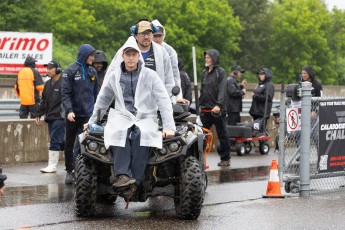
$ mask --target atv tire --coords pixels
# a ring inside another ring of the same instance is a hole
[[[199,161],[194,157],[190,156],[182,161],[180,168],[180,180],[175,187],[175,194],[174,201],[176,213],[180,218],[184,219],[193,220],[198,218],[200,214],[203,201],[204,201],[205,180],[202,168]]]
[[[93,160],[88,159],[81,155],[79,155],[77,159],[76,168],[75,191],[75,212],[77,216],[84,217],[91,216],[94,214],[96,201],[97,177],[95,166],[92,161]]]

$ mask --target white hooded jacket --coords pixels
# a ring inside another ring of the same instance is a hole
[[[122,73],[121,64],[123,61],[122,54],[124,49],[130,47],[135,49],[140,53],[139,48],[134,37],[131,36],[116,54],[109,67],[95,104],[93,114],[89,120],[89,124],[97,122],[97,111],[101,110],[102,117],[114,98],[115,98],[115,109],[110,109],[108,116],[108,120],[104,132],[104,142],[106,147],[113,146],[117,146],[124,147],[126,142],[127,129],[133,125],[137,125],[141,132],[140,146],[144,146],[162,148],[162,132],[158,131],[157,110],[159,109],[162,117],[163,125],[163,129],[176,131],[176,129],[173,118],[173,114],[171,102],[168,93],[156,72],[145,67],[141,56],[139,63],[141,63],[139,77],[134,97],[135,101],[134,105],[137,110],[136,116],[126,109],[123,97],[123,92],[120,83],[120,78]]]
[[[181,82],[179,70],[178,65],[178,57],[177,53],[174,48],[165,42],[163,42],[162,45],[162,47],[166,50],[169,55],[170,60],[173,73],[174,82],[176,86],[179,86],[181,90],[180,91],[179,95],[176,96],[178,100],[183,98],[183,93],[181,87]],[[166,35],[166,31],[163,25],[156,19],[151,22],[155,25],[155,26],[160,27],[163,29],[163,37],[167,36]]]
[[[173,103],[176,103],[175,96],[172,96],[171,91],[172,93],[172,89],[175,85],[175,84],[171,63],[170,58],[168,52],[160,45],[152,41],[153,51],[155,56],[156,68],[156,72],[162,81],[167,91],[170,98]],[[111,67],[114,63],[114,61],[117,57],[122,55],[122,53],[121,48],[116,54],[110,65]],[[141,59],[144,64],[144,61],[142,57]]]

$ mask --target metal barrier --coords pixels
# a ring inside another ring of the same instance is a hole
[[[0,100],[0,119],[5,119],[18,118],[19,116],[19,111],[20,103],[19,99],[6,99],[4,100]],[[246,99],[244,99],[243,102],[243,110],[241,113],[241,115],[247,115],[249,114],[249,110],[251,106],[252,100]],[[272,108],[278,107],[280,103],[280,101],[278,100],[273,100],[273,103]],[[194,107],[192,106],[191,106],[192,108]]]
[[[281,117],[281,120],[288,120],[280,125],[279,133],[284,132],[285,136],[281,134],[279,139],[280,153],[280,162],[279,173],[285,184],[284,188],[287,193],[299,193],[300,196],[306,196],[337,191],[345,189],[345,173],[344,169],[345,163],[345,155],[334,156],[334,145],[345,144],[345,135],[341,134],[345,132],[345,119],[337,119],[337,114],[341,114],[338,116],[345,116],[345,98],[324,98],[326,97],[311,98],[311,95],[303,95],[303,88],[302,86],[301,120],[295,120],[291,111],[295,113],[298,110],[287,110],[285,114],[285,103],[280,110],[280,115],[286,117]],[[335,133],[329,133],[328,135],[337,138],[343,138],[342,143],[326,139],[325,131],[319,130],[321,125],[325,124],[325,119],[339,126],[344,126],[340,133],[336,129]],[[320,110],[320,105],[332,105],[335,100],[344,106],[335,108],[337,110],[327,107],[326,114]],[[294,126],[296,130],[291,131],[291,125],[294,120],[302,125],[300,130]],[[291,103],[287,108],[292,108]],[[336,166],[339,164],[339,167],[333,167],[332,164]]]
[[[244,116],[249,114],[249,112],[252,102],[252,100],[248,99],[243,99],[243,106],[241,114],[241,116]],[[273,100],[272,108],[272,112],[273,112],[273,108],[279,107],[280,103],[280,100]],[[191,104],[190,109],[192,113],[195,113],[195,101],[193,100]]]
[[[8,119],[19,118],[20,100],[18,99],[3,99],[5,100],[0,100],[0,119]]]

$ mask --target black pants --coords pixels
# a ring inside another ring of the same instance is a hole
[[[74,164],[73,149],[76,137],[77,137],[78,132],[78,128],[79,128],[83,129],[83,125],[88,122],[89,118],[90,117],[74,117],[75,121],[73,122],[69,121],[66,117],[66,132],[65,149],[64,153],[65,157],[65,163],[66,171],[71,173],[74,169]]]
[[[20,119],[27,119],[29,115],[30,112],[30,118],[32,119],[38,117],[38,105],[37,103],[33,105],[21,105],[20,108],[19,115]]]
[[[230,112],[232,113],[228,113],[227,121],[227,125],[229,125],[236,126],[238,122],[239,124],[241,121],[240,112]]]
[[[210,129],[214,123],[218,137],[218,138],[220,142],[220,148],[218,149],[218,153],[220,156],[221,160],[228,160],[231,158],[230,153],[230,149],[229,138],[226,129],[225,119],[225,115],[221,115],[217,117],[213,116],[210,112],[201,112],[200,117],[202,124],[203,122],[203,127]]]

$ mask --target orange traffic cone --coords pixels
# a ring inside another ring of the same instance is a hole
[[[279,177],[278,172],[278,167],[277,160],[272,160],[269,179],[266,192],[266,195],[263,195],[263,198],[284,198],[284,197],[281,193]]]

